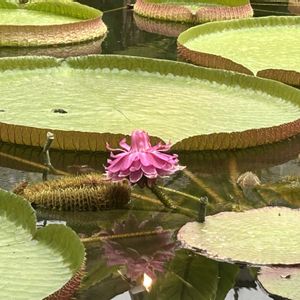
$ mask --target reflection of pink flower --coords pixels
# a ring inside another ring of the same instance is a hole
[[[111,149],[107,144],[107,149],[114,151],[118,151],[121,153],[115,154],[111,153],[111,157],[108,161],[109,166],[106,169],[106,173],[109,179],[116,180],[121,180],[128,177],[131,183],[136,183],[145,177],[149,186],[150,185],[155,182],[156,178],[162,176],[169,176],[184,167],[179,166],[177,156],[175,153],[174,155],[163,153],[170,149],[171,145],[159,143],[155,146],[151,146],[149,137],[146,131],[136,130],[132,132],[131,139],[131,147],[126,143],[126,139],[122,139],[119,144],[124,149]]]
[[[173,233],[169,231],[165,231],[161,228],[155,226],[156,221],[153,219],[144,221],[140,224],[135,217],[129,214],[129,218],[121,223],[115,223],[113,228],[105,233],[109,235],[117,235],[135,232],[151,231],[156,230],[158,233],[142,237],[134,237],[110,240],[105,240],[103,243],[103,248],[106,259],[109,266],[120,265],[126,266],[126,276],[132,280],[137,281],[142,278],[144,272],[154,280],[156,280],[158,273],[164,273],[164,265],[174,257],[177,243],[173,241]]]

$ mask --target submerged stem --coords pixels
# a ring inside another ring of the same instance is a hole
[[[47,132],[47,138],[43,147],[43,156],[44,164],[47,168],[43,173],[43,179],[45,182],[48,178],[49,171],[55,174],[57,174],[57,173],[56,169],[52,166],[50,157],[49,150],[53,141],[54,141],[54,134],[50,132]]]
[[[199,199],[200,201],[198,213],[198,222],[203,223],[205,222],[206,212],[206,207],[208,203],[208,198],[206,197],[202,197]]]

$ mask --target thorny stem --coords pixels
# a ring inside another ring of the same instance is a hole
[[[165,207],[170,209],[174,212],[182,214],[192,218],[195,218],[195,215],[191,212],[186,209],[179,207],[173,203],[173,201],[155,184],[148,188],[157,196],[157,197]]]
[[[176,190],[162,186],[159,185],[158,188],[165,191],[175,193],[173,194],[177,194],[184,197],[188,198],[197,202],[200,202],[199,198],[195,196]]]
[[[169,232],[173,232],[173,230],[168,229],[166,230],[158,230],[139,232],[129,233],[112,235],[106,236],[97,236],[86,238],[81,238],[81,241],[84,243],[89,243],[102,241],[107,240],[119,239],[135,237],[139,237],[155,235],[164,233]]]
[[[132,197],[133,197],[137,199],[145,201],[155,205],[157,205],[161,204],[161,201],[159,201],[150,197],[143,195],[135,193],[131,193]],[[191,210],[186,208],[180,207],[176,207],[175,212],[185,215],[189,217],[195,218],[196,216],[197,215],[193,214]],[[169,209],[164,206],[165,207],[161,210],[158,211],[162,212],[166,212],[170,211]],[[152,211],[154,209],[152,208],[146,209],[144,208],[141,210],[148,210]],[[197,199],[198,201],[200,200],[198,199]]]
[[[149,187],[152,192],[154,193],[164,206],[170,209],[175,210],[176,208],[176,206],[170,198],[160,189],[158,187],[156,184],[154,184],[150,187]]]

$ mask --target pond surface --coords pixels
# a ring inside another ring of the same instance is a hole
[[[120,229],[129,234],[140,231],[142,236],[111,240],[87,244],[87,276],[84,282],[84,287],[76,297],[77,300],[108,300],[145,299],[162,300],[166,299],[219,300],[256,300],[279,299],[266,293],[255,280],[258,269],[241,267],[213,261],[186,250],[182,250],[174,240],[174,232],[192,218],[184,215],[167,213],[150,192],[135,187],[130,210],[119,210],[103,212],[78,213],[38,210],[39,220],[43,222],[64,222],[75,230],[83,237],[88,237],[99,232],[118,233]],[[164,180],[163,185],[170,189],[165,191],[181,207],[190,212],[197,212],[198,202],[169,190],[176,190],[199,197],[206,196],[211,204],[208,208],[208,214],[226,210],[238,210],[269,205],[283,205],[291,207],[300,207],[300,201],[289,200],[285,201],[277,194],[271,194],[263,199],[259,198],[247,199],[235,183],[239,175],[247,171],[251,171],[258,175],[262,183],[275,182],[286,176],[300,176],[300,164],[298,156],[300,149],[300,135],[287,141],[272,145],[238,151],[179,153],[180,162],[187,167],[187,171],[178,173],[172,177]],[[110,31],[102,44],[102,53],[108,53],[143,56],[176,60],[176,34],[185,29],[187,25],[159,23],[134,16],[132,10],[126,8],[126,1],[114,0],[92,0],[82,2],[105,11],[103,18]],[[43,167],[40,149],[4,144],[0,144],[0,187],[9,190],[22,180],[33,182],[42,180]],[[51,151],[52,164],[59,170],[72,173],[88,169],[79,166],[85,165],[102,173],[109,154],[99,153],[80,153]],[[288,15],[294,12],[297,4],[291,5],[286,2],[256,1],[253,4],[256,16],[273,15]],[[141,287],[141,276],[146,273],[151,273],[155,281],[150,294]],[[0,56],[10,55],[19,55],[18,51],[0,49]],[[155,230],[160,227],[160,234],[152,235],[142,233]]]

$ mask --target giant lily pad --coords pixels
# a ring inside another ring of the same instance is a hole
[[[300,17],[267,17],[244,20],[237,20],[200,25],[192,28],[182,33],[178,39],[178,50],[181,56],[186,60],[198,65],[215,68],[226,69],[248,74],[252,74],[281,81],[291,85],[300,86],[300,67],[298,62],[300,54]],[[284,37],[284,43],[280,42],[283,35]]]
[[[187,1],[177,0],[137,0],[134,9],[135,12],[143,16],[162,20],[192,23],[201,23],[210,21],[243,18],[249,17],[253,15],[253,10],[248,0],[191,0]]]
[[[6,142],[36,146],[43,146],[47,130],[52,130],[55,135],[54,148],[70,150],[105,150],[105,143],[109,142],[112,146],[116,146],[120,139],[136,128],[142,128],[148,131],[151,135],[167,141],[171,139],[174,144],[173,149],[186,150],[242,148],[278,141],[300,133],[300,91],[278,83],[245,75],[201,68],[187,64],[160,60],[115,56],[91,56],[69,59],[65,62],[50,58],[28,58],[0,59],[0,89],[1,93],[0,108],[0,139]]]
[[[279,296],[293,300],[299,299],[300,291],[300,268],[281,268],[267,267],[263,267],[260,271],[258,278],[263,287],[267,290],[270,294]]]
[[[101,18],[103,14],[98,10],[70,1],[57,0],[51,1],[43,0],[34,2],[24,5],[14,3],[8,1],[0,0],[0,46],[28,46],[49,45],[75,43],[94,39],[103,36],[107,30]]]
[[[42,229],[36,230],[36,219],[34,211],[30,206],[29,203],[21,198],[7,192],[0,191],[0,258],[1,262],[0,267],[1,284],[0,295],[0,299],[12,299],[16,300],[20,299],[40,300],[54,293],[59,300],[60,292],[56,292],[66,284],[66,287],[63,293],[66,297],[68,292],[75,292],[71,289],[79,286],[78,278],[82,266],[84,262],[85,251],[83,246],[76,234],[70,229],[62,225],[50,225]]]
[[[257,265],[276,265],[280,264],[289,265],[300,264],[300,237],[299,232],[300,214],[300,210],[294,210],[289,208],[270,207],[242,212],[226,212],[207,217],[205,223],[190,222],[183,226],[178,233],[178,238],[186,247],[190,248],[197,249],[203,254],[216,259],[238,262],[244,262]]]

